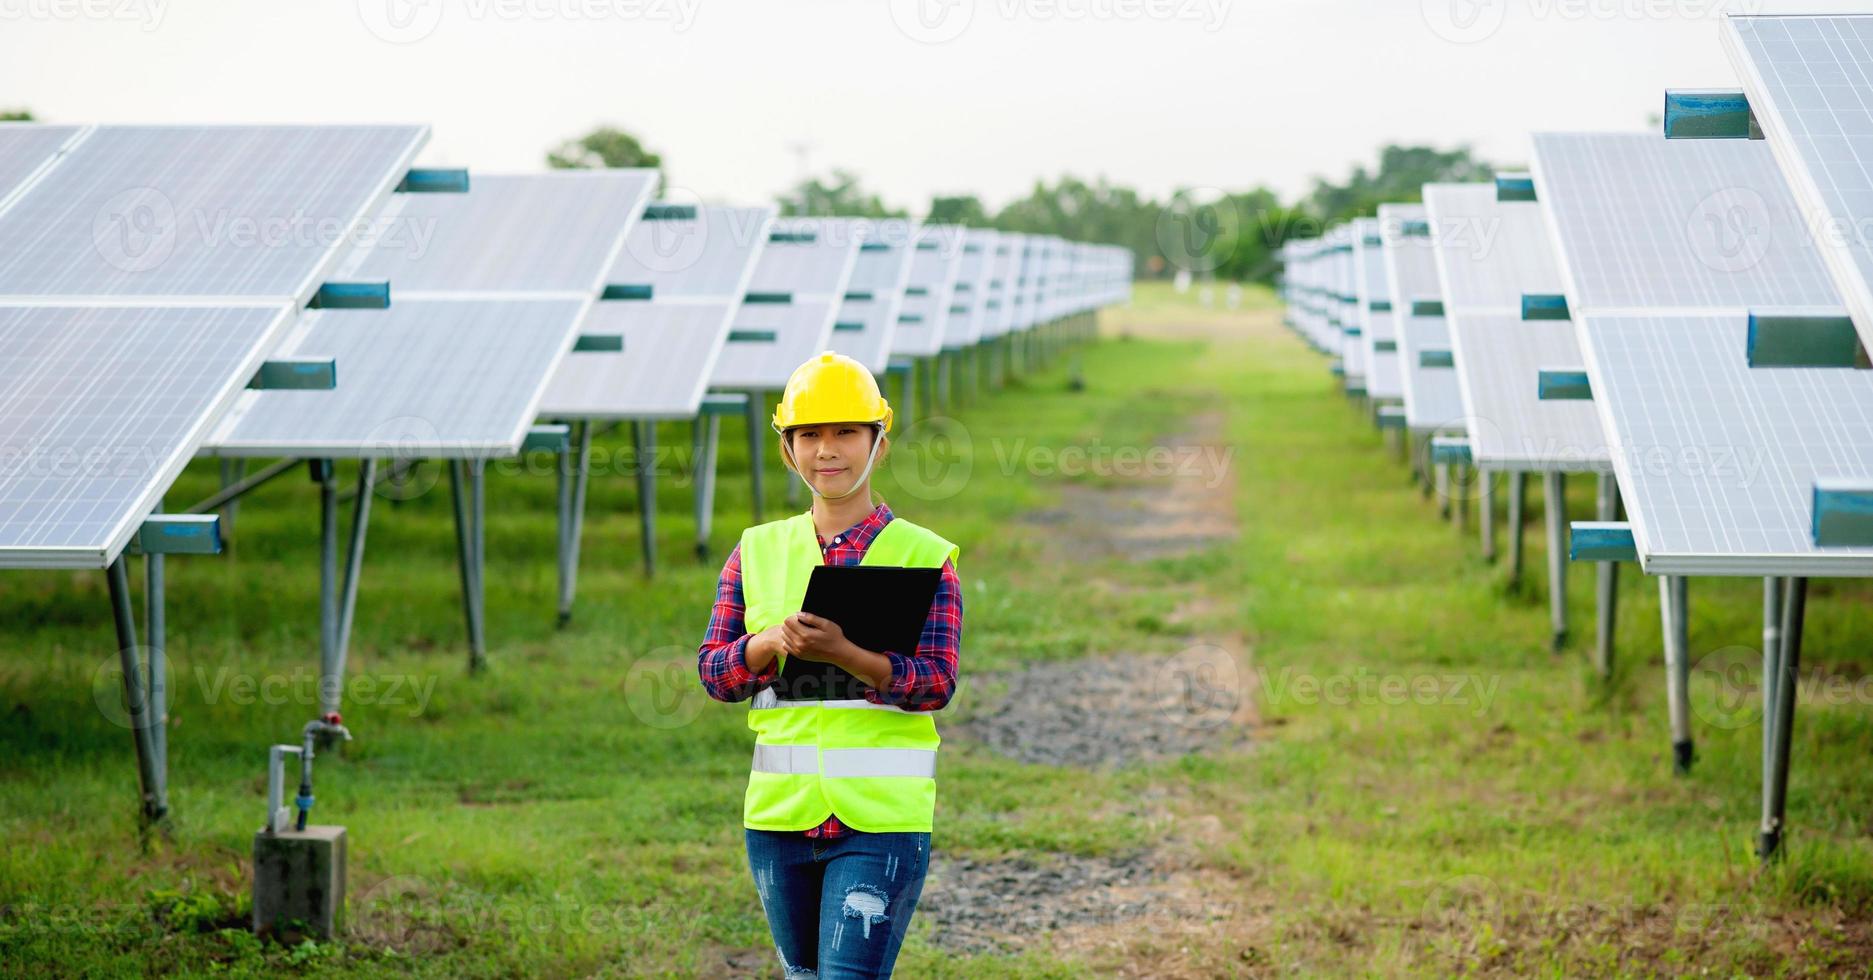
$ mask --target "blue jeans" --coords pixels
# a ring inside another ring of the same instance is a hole
[[[833,839],[812,839],[800,831],[744,830],[750,866],[787,978],[816,977],[822,980],[889,977],[920,895],[928,866],[930,834],[923,832],[869,833],[854,831]]]

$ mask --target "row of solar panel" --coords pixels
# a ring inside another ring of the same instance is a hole
[[[1614,471],[1643,568],[1652,574],[1761,575],[1873,575],[1873,548],[1819,542],[1818,488],[1873,485],[1873,372],[1848,368],[1751,366],[1752,326],[1777,318],[1852,321],[1863,341],[1872,337],[1873,122],[1863,101],[1873,82],[1873,17],[1738,16],[1727,18],[1726,41],[1745,84],[1748,105],[1766,139],[1686,140],[1655,133],[1537,133],[1531,175],[1505,176],[1493,184],[1426,184],[1421,205],[1398,204],[1283,248],[1291,322],[1312,344],[1333,355],[1349,389],[1402,403],[1406,425],[1420,434],[1463,434],[1475,466],[1502,471]],[[1542,380],[1580,375],[1569,397],[1543,397]]]
[[[777,390],[793,366],[821,348],[841,349],[882,372],[891,358],[930,356],[1124,299],[1133,263],[1127,250],[971,229],[849,219],[777,219],[770,209],[651,203],[652,171],[589,171],[428,179],[410,166],[428,131],[414,126],[0,126],[0,376],[0,567],[101,566],[112,560],[196,452],[243,456],[464,458],[514,454],[536,418],[693,418],[707,389]],[[255,391],[248,386],[269,358],[315,367],[331,385]]]

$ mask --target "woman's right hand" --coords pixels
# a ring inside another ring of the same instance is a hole
[[[753,635],[748,642],[745,653],[745,660],[750,671],[758,673],[764,670],[781,654],[786,652],[784,635],[781,624],[775,624]]]

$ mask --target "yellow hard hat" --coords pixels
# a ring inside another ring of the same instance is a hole
[[[879,424],[884,432],[890,432],[892,411],[871,372],[853,358],[827,350],[801,364],[790,376],[771,421],[777,432],[800,426],[844,422]]]

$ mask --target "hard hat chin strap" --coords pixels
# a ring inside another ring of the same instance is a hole
[[[828,500],[839,500],[849,496],[865,486],[877,459],[877,450],[884,436],[883,427],[878,425],[868,455],[867,463],[850,489],[840,494],[828,495],[815,488],[800,469],[792,451],[791,438],[783,434],[783,446],[786,452],[790,467],[807,487],[812,494]]]

